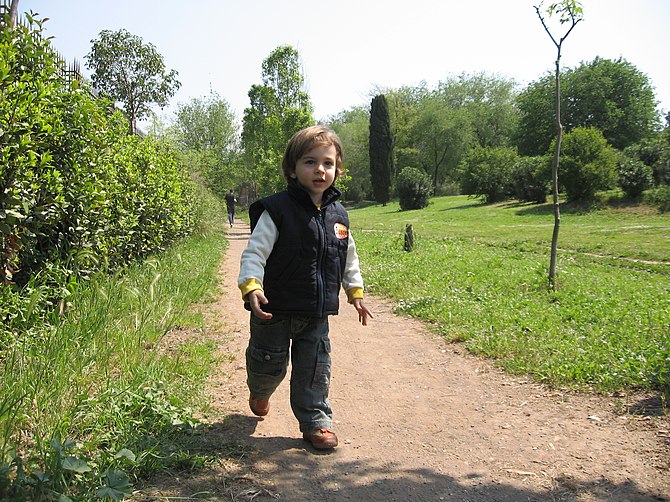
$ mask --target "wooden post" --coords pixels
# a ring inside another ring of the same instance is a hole
[[[407,252],[412,252],[414,245],[414,240],[413,227],[410,223],[406,225],[404,240],[404,250]]]

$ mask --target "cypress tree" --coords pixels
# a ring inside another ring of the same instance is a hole
[[[369,132],[370,130],[369,143],[370,171],[373,194],[375,201],[384,205],[389,201],[390,189],[391,182],[390,175],[392,168],[392,134],[391,134],[389,113],[386,99],[383,94],[374,97],[371,104],[370,121]]]

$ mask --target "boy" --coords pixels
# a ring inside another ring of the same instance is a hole
[[[363,283],[354,241],[349,233],[349,222],[346,210],[337,200],[342,193],[334,186],[335,179],[342,174],[342,144],[334,132],[322,126],[312,126],[297,132],[290,140],[282,160],[282,172],[287,181],[287,190],[254,202],[249,209],[252,234],[242,255],[238,283],[247,307],[250,311],[250,341],[246,351],[247,383],[250,390],[249,406],[256,416],[265,416],[269,411],[269,398],[286,375],[290,347],[292,367],[290,386],[290,403],[304,437],[316,449],[328,449],[336,447],[339,440],[332,430],[332,412],[328,400],[331,364],[328,316],[337,314],[339,306],[338,295],[342,284],[350,302],[358,312],[359,320],[364,326],[373,315],[363,303]]]

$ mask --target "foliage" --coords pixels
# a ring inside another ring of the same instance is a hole
[[[644,191],[653,185],[653,169],[640,160],[632,159],[624,155],[620,155],[617,161],[618,177],[618,184],[622,189],[627,197],[634,198],[641,196]]]
[[[514,149],[507,147],[495,147],[491,148],[475,147],[465,157],[461,166],[461,183],[462,189],[465,194],[480,196],[488,203],[497,202],[504,199],[511,193],[512,177],[517,160],[517,155]]]
[[[137,120],[146,117],[154,103],[162,107],[167,105],[169,98],[173,96],[180,86],[175,69],[167,72],[163,58],[152,44],[143,42],[141,38],[123,29],[117,31],[105,30],[100,32],[97,39],[92,40],[91,50],[85,57],[88,67],[93,71],[91,78],[94,86],[114,100],[122,103],[131,127],[131,132],[135,131]]]
[[[396,89],[383,92],[386,98],[388,107],[393,141],[393,160],[392,185],[398,175],[397,166],[403,166],[420,167],[419,154],[416,138],[414,134],[416,123],[420,115],[420,106],[422,101],[428,97],[430,93],[424,82],[415,87],[405,86]]]
[[[577,127],[594,127],[600,129],[610,144],[620,150],[655,135],[659,121],[653,89],[648,77],[625,59],[610,60],[598,57],[594,61],[582,63],[578,67],[561,71],[561,121],[567,133]],[[519,94],[518,105],[521,114],[514,141],[523,155],[541,155],[547,152],[554,134],[554,76],[548,74],[530,85]]]
[[[345,164],[346,172],[351,178],[344,190],[346,199],[359,202],[365,198],[371,198],[372,193],[370,180],[369,159],[369,109],[362,107],[355,107],[341,113],[330,119],[329,125],[338,135],[342,143],[345,154]]]
[[[653,179],[654,185],[670,184],[670,129],[666,129],[663,133],[651,138],[645,138],[640,142],[630,146],[623,151],[629,157],[640,161],[652,168]]]
[[[231,188],[238,186],[243,178],[238,170],[238,135],[235,115],[227,101],[212,92],[208,97],[192,98],[189,102],[179,105],[176,114],[177,141],[181,150],[189,159],[189,164],[198,174],[208,188],[223,197]]]
[[[193,186],[178,161],[174,150],[158,139],[127,136],[127,122],[119,112],[109,115],[108,102],[93,97],[84,83],[64,83],[48,41],[41,38],[41,22],[34,21],[33,26],[0,31],[1,70],[3,77],[0,82],[0,149],[2,176],[0,191],[0,287],[1,307],[0,348],[31,335],[34,326],[52,310],[65,311],[73,289],[101,269],[114,270],[125,267],[128,262],[162,250],[192,230],[194,205]]]
[[[430,196],[432,192],[432,186],[430,178],[425,172],[415,168],[407,167],[401,170],[397,182],[396,189],[399,200],[400,208],[403,210],[422,209],[428,206]]]
[[[591,202],[595,195],[596,191],[609,189],[616,185],[617,180],[616,153],[598,129],[577,127],[564,136],[562,148],[562,158],[559,170],[561,184],[564,189],[569,201]]]
[[[661,185],[657,187],[648,191],[644,194],[644,198],[645,202],[658,208],[662,212],[670,212],[670,185]]]
[[[449,178],[454,179],[454,172],[448,173],[456,169],[458,160],[462,158],[473,143],[473,133],[468,113],[463,107],[451,108],[446,101],[448,94],[435,94],[434,96],[426,98],[421,103],[418,117],[413,131],[417,149],[417,155],[420,165],[424,166],[432,172],[432,183],[434,189],[445,180]]]
[[[472,74],[462,74],[457,77],[448,79],[439,83],[437,91],[445,106],[452,110],[461,110],[468,118],[462,125],[468,127],[475,143],[482,147],[488,147],[509,146],[511,135],[515,129],[518,118],[515,101],[516,95],[516,82],[501,77],[480,72]]]
[[[392,150],[393,140],[391,133],[388,106],[384,95],[380,94],[374,97],[371,103],[369,130],[370,177],[374,198],[379,203],[386,204],[390,198],[391,175],[393,158]]]
[[[304,77],[301,70],[298,51],[290,46],[286,45],[278,47],[262,62],[262,85],[253,85],[249,92],[250,106],[244,110],[242,137],[245,167],[243,183],[250,187],[254,197],[264,196],[282,189],[285,185],[280,169],[282,156],[289,139],[297,131],[313,124],[312,109],[308,95],[304,89]]]
[[[523,202],[545,203],[549,191],[550,177],[550,160],[545,156],[537,156],[535,157],[519,157],[514,167],[511,180],[513,196]]]
[[[201,220],[197,232],[160,256],[130,267],[124,273],[111,276],[100,274],[88,282],[77,284],[68,299],[68,307],[62,315],[55,313],[21,339],[21,343],[3,349],[0,365],[0,500],[59,500],[59,494],[75,500],[119,499],[130,493],[130,483],[139,477],[167,469],[183,461],[196,462],[201,454],[189,452],[198,424],[190,408],[205,405],[204,383],[214,361],[212,344],[199,342],[175,343],[168,335],[176,327],[188,327],[199,321],[190,311],[193,305],[216,288],[218,264],[226,245],[219,201],[202,191]]]
[[[71,85],[64,83],[48,42],[24,27],[14,30],[2,30],[0,45],[4,61],[0,98],[0,151],[2,171],[2,184],[0,194],[0,232],[2,239],[2,281],[25,285],[37,274],[44,276],[42,283],[50,283],[49,274],[58,276],[61,289],[55,296],[65,295],[68,281],[87,276],[105,266],[118,267],[131,260],[165,248],[168,244],[189,231],[191,226],[192,188],[172,150],[160,141],[127,136],[127,122],[117,114],[109,116],[107,103],[92,97],[85,86],[77,82]],[[41,30],[41,24],[35,21],[37,35]]]

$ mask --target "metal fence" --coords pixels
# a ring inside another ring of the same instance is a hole
[[[57,51],[51,48],[54,59],[59,70],[60,75],[69,83],[77,80],[82,81],[84,78],[81,72],[81,68],[80,64],[76,59],[71,62],[67,61],[64,56]],[[0,24],[4,25],[5,21],[9,17],[11,8],[11,0],[0,0]],[[15,22],[29,29],[31,23],[25,16],[19,15],[15,18]],[[36,38],[41,38],[40,32],[32,30],[31,35]]]

